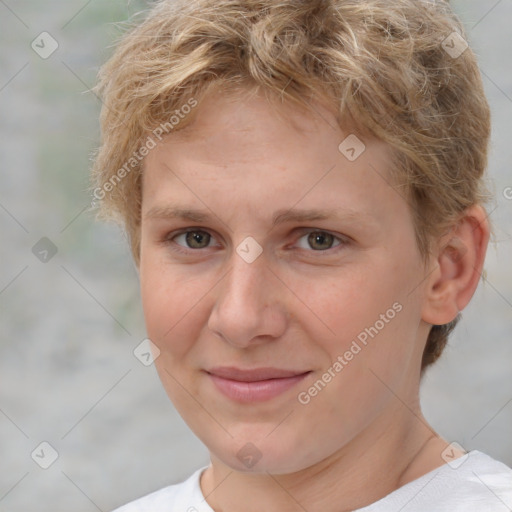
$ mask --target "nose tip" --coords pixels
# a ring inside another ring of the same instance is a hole
[[[246,347],[255,343],[261,343],[281,336],[286,328],[286,315],[283,304],[280,299],[279,288],[272,273],[268,270],[263,260],[253,261],[248,264],[244,257],[234,254],[236,259],[231,270],[224,281],[219,284],[208,322],[208,328],[233,346]],[[252,242],[247,242],[250,254],[254,255],[254,246],[248,245]]]
[[[270,318],[267,310],[257,315],[249,315],[237,318],[231,314],[223,314],[220,322],[211,321],[209,324],[210,329],[225,341],[231,345],[238,348],[246,348],[252,345],[265,343],[278,337],[278,329],[273,329],[270,325],[274,320]],[[267,317],[264,321],[262,317]]]

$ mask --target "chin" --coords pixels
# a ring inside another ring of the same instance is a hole
[[[309,443],[300,442],[287,436],[275,437],[275,439],[264,439],[268,434],[268,430],[263,434],[259,433],[252,438],[261,440],[256,442],[232,440],[229,446],[216,444],[215,448],[210,450],[222,463],[234,471],[245,473],[260,474],[270,473],[275,474],[287,474],[300,471],[314,464],[317,460],[308,460],[304,453],[304,445]],[[315,449],[310,444],[308,451],[315,454]]]

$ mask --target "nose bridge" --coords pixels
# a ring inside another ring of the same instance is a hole
[[[269,280],[269,273],[264,261],[260,258],[256,261],[249,263],[245,261],[237,254],[233,254],[231,265],[231,269],[221,289],[221,294],[220,301],[226,307],[251,310],[252,313],[260,312],[265,306],[265,302],[269,301],[271,295],[263,293]]]
[[[265,260],[261,256],[249,263],[241,256],[234,251],[230,262],[231,270],[218,288],[208,324],[210,329],[231,343],[240,346],[245,346],[257,337],[266,336],[276,337],[281,334],[285,326],[285,317],[272,274],[267,267]]]

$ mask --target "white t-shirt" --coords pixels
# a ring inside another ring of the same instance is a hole
[[[449,464],[444,465],[403,486],[376,502],[354,512],[506,512],[512,510],[512,469],[481,452],[474,450]],[[214,512],[205,500],[200,487],[200,477],[206,467],[198,470],[184,482],[164,488],[119,508],[112,512]]]

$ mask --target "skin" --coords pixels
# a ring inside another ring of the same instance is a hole
[[[148,335],[161,352],[155,363],[166,391],[185,421],[210,450],[211,464],[201,477],[201,488],[210,506],[217,512],[254,511],[349,511],[373,503],[406,483],[446,463],[441,454],[448,443],[434,432],[420,411],[419,394],[421,356],[431,324],[449,323],[468,303],[478,283],[489,235],[484,209],[476,205],[466,211],[457,226],[438,241],[438,248],[425,265],[416,244],[409,205],[388,180],[389,150],[382,142],[365,138],[365,151],[352,163],[337,148],[351,131],[338,128],[333,113],[317,102],[314,114],[286,104],[278,108],[260,95],[215,94],[205,99],[193,123],[168,137],[147,156],[144,169],[141,231],[140,282]],[[272,367],[312,372],[299,385],[268,401],[244,405],[228,399],[217,390],[204,370],[220,365],[245,368]],[[298,393],[309,389],[350,346],[359,333],[374,324],[396,302],[403,307],[329,383],[305,405],[297,400]],[[273,226],[275,212],[300,212],[311,209],[330,210],[323,220],[289,220]],[[235,250],[248,235],[254,238],[264,251],[254,262],[248,264]],[[236,455],[249,442],[262,457],[253,467],[247,467]],[[171,208],[199,210],[208,216],[199,221],[171,216]],[[200,248],[189,248],[183,229],[202,233]],[[310,232],[327,232],[319,245],[308,237]]]

